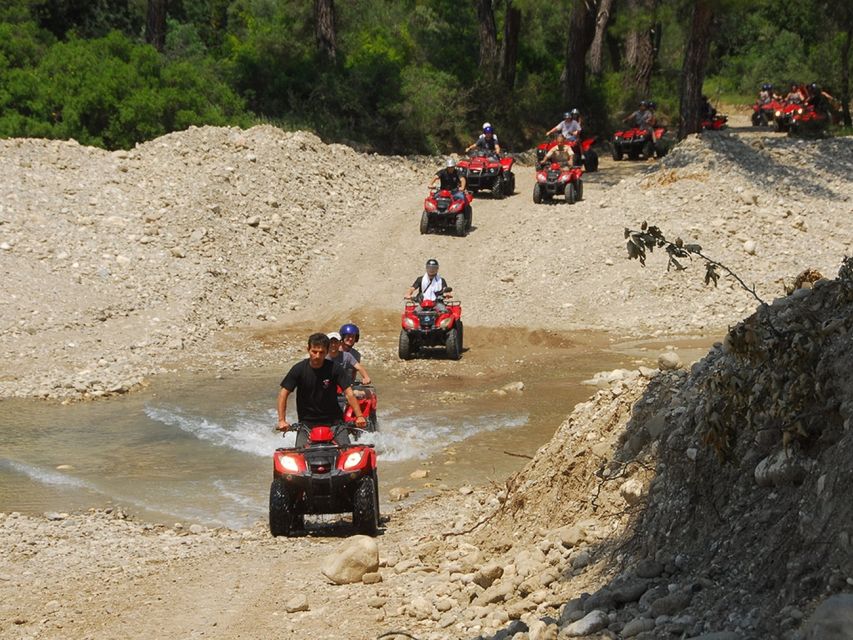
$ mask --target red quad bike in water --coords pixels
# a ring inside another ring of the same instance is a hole
[[[660,143],[656,145],[650,133],[644,128],[632,128],[615,132],[612,141],[613,147],[612,156],[614,160],[619,161],[626,155],[632,160],[639,159],[640,155],[647,159],[657,156],[661,157],[666,154]],[[659,142],[666,131],[666,127],[654,127],[655,136]]]
[[[591,148],[597,139],[596,137],[584,138],[579,142],[575,142],[570,145],[574,154],[574,164],[577,166],[583,166],[587,172],[594,172],[598,171],[599,159],[597,152]],[[544,166],[544,159],[547,152],[557,144],[556,138],[541,144],[537,146],[536,152],[537,158],[537,168],[540,169]]]
[[[342,431],[354,432],[353,428],[341,424],[336,427],[322,426],[307,427],[301,424],[293,424],[290,429],[297,431],[297,440],[306,439],[303,446],[277,448],[273,456],[273,480],[270,488],[269,517],[270,532],[274,536],[289,536],[296,530],[304,529],[304,516],[311,514],[334,514],[352,512],[353,527],[357,533],[373,536],[377,535],[379,524],[379,502],[376,453],[372,445],[338,443]]]
[[[719,130],[727,126],[727,115],[716,115],[712,118],[708,119],[703,119],[701,123],[703,130]]]
[[[447,355],[450,359],[459,360],[463,347],[463,325],[461,319],[462,308],[460,302],[455,300],[444,301],[442,297],[438,297],[437,301],[443,302],[448,310],[440,312],[436,306],[436,301],[428,300],[420,300],[420,309],[417,302],[409,300],[406,301],[401,320],[402,328],[400,333],[398,354],[401,360],[410,360],[421,348],[440,346],[445,347]],[[453,288],[447,288],[444,293],[450,293]]]
[[[466,179],[466,188],[475,194],[482,190],[490,190],[494,197],[500,199],[515,192],[515,177],[512,171],[514,162],[513,158],[475,149],[471,151],[468,158],[457,163],[457,169]]]
[[[352,385],[352,389],[360,408],[362,414],[366,421],[366,426],[365,431],[370,432],[376,432],[378,427],[378,422],[376,414],[377,404],[377,396],[373,385],[365,385],[357,382]],[[356,418],[355,412],[345,399],[342,390],[338,387],[339,399],[339,403],[342,403],[344,411],[344,421],[345,423],[354,425]]]
[[[466,191],[464,200],[452,198],[452,193],[448,190],[438,190],[430,192],[424,203],[424,210],[421,217],[420,226],[420,233],[425,234],[434,229],[449,229],[454,231],[457,236],[464,237],[472,227],[472,214],[471,203],[473,196]]]
[[[536,182],[533,189],[533,203],[538,204],[544,201],[552,201],[555,196],[564,195],[567,204],[573,204],[583,198],[583,168],[576,166],[569,167],[553,162],[537,171]]]
[[[782,103],[779,101],[774,99],[764,103],[759,102],[753,103],[752,126],[767,126],[769,122],[773,120],[775,116],[775,112],[783,107]]]

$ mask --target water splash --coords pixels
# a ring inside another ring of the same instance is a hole
[[[93,484],[65,473],[9,459],[0,459],[0,469],[9,471],[24,475],[35,482],[45,485],[62,487],[66,487],[70,489],[86,489],[94,491],[99,491]]]

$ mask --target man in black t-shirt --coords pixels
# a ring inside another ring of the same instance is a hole
[[[426,273],[422,276],[418,276],[413,283],[405,295],[403,299],[412,299],[419,303],[425,299],[434,301],[436,310],[442,313],[446,313],[447,309],[443,302],[444,298],[451,298],[450,292],[445,291],[449,288],[445,279],[438,275],[439,264],[436,259],[431,258],[426,261],[425,269]]]
[[[308,357],[292,367],[282,381],[277,404],[279,431],[286,431],[291,427],[286,419],[286,408],[289,395],[296,390],[297,415],[300,422],[309,426],[326,425],[331,426],[343,420],[343,413],[337,399],[337,388],[343,389],[347,401],[354,410],[356,417],[355,426],[361,428],[365,428],[366,422],[351,388],[351,383],[343,367],[325,358],[329,349],[329,339],[325,334],[315,333],[308,338]]]
[[[449,157],[445,163],[445,167],[437,172],[431,182],[428,188],[432,189],[438,180],[440,190],[446,190],[450,191],[454,200],[464,200],[465,196],[466,178],[458,172],[455,161]]]

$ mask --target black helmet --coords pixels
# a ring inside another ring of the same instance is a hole
[[[819,85],[817,83],[813,82],[808,85],[808,87],[809,91],[814,94],[820,93],[821,90]]]
[[[572,117],[572,113],[568,111],[563,113],[563,118],[565,119],[569,119]]]
[[[431,258],[426,261],[426,265],[424,265],[428,268],[432,267],[437,268],[439,267],[439,264],[437,260],[433,258]]]
[[[581,115],[579,110],[577,108],[573,108],[570,113],[571,114],[573,118],[577,119]]]
[[[764,83],[762,86],[762,90],[769,91],[773,89],[772,84],[768,83]]]
[[[656,103],[653,101],[647,101],[647,104],[646,102],[647,107],[651,109],[655,109],[656,107]]]
[[[648,106],[648,100],[647,102],[644,98],[643,100],[640,100],[639,104],[641,107],[645,107]]]

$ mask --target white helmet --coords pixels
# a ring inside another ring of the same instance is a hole
[[[490,128],[493,126],[488,122],[484,122],[482,125],[482,129]]]
[[[456,166],[456,161],[452,158],[447,158],[445,165],[446,168],[451,168]]]

